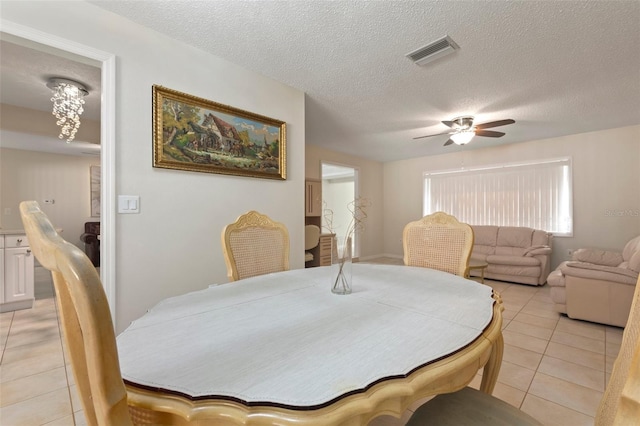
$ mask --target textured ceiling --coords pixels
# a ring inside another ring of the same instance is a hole
[[[0,33],[0,103],[50,113],[52,109],[51,97],[53,92],[45,85],[49,78],[61,77],[81,82],[90,91],[85,98],[84,111],[81,117],[81,124],[84,118],[100,122],[101,100],[101,71],[99,62],[4,33]],[[60,142],[57,133],[47,137],[34,129],[41,126],[35,125],[22,129],[32,136],[28,138],[19,137],[23,133],[5,130],[15,126],[0,126],[0,147],[57,153],[70,155],[91,156],[99,155],[100,147],[77,138],[70,144]],[[47,115],[53,126],[56,120],[53,115]],[[36,115],[31,115],[29,120],[37,120]],[[78,136],[83,134],[82,126]]]
[[[189,44],[306,92],[306,142],[367,158],[386,161],[505,143],[513,143],[630,125],[640,124],[640,1],[339,1],[94,1],[90,2]],[[517,123],[500,129],[508,134],[499,139],[477,137],[466,147],[442,147],[447,135],[413,141],[413,137],[448,130],[440,121],[468,114],[476,116],[476,123],[511,118]],[[457,52],[421,67],[412,63],[404,55],[447,34],[461,47]]]
[[[96,121],[100,121],[101,77],[100,64],[82,57],[5,34],[0,36],[0,102],[11,105],[43,111],[51,112],[52,108],[51,96],[53,92],[45,85],[49,78],[56,77],[66,78],[80,82],[90,91],[85,98],[84,112],[82,116]]]
[[[629,1],[207,1],[120,1],[90,1],[90,2],[181,41],[306,92],[306,142],[366,158],[385,161],[540,139],[630,125],[640,124],[640,1]],[[496,129],[507,133],[500,139],[476,137],[469,145],[442,147],[448,136],[412,140],[416,137],[448,130],[439,122],[462,115],[476,115],[476,124],[511,117],[517,123]],[[15,91],[26,105],[30,96],[50,107],[42,77],[55,71],[41,66],[36,57],[29,56],[28,76],[24,69],[15,80],[7,80],[7,46],[2,44],[1,102]],[[455,53],[423,66],[416,66],[404,55],[447,34],[461,47]],[[79,67],[89,65],[75,58],[75,63],[54,72],[73,76]],[[45,94],[31,95],[25,80]],[[86,117],[94,115],[87,99]]]

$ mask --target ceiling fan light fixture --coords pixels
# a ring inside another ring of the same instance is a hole
[[[46,85],[53,91],[53,95],[51,99],[53,103],[53,109],[52,113],[57,119],[56,124],[61,127],[60,139],[66,138],[66,142],[69,143],[73,140],[80,125],[80,116],[84,111],[83,106],[85,102],[83,98],[89,93],[84,85],[75,81],[63,78],[52,78],[48,80]]]
[[[450,138],[455,144],[460,145],[464,145],[468,143],[472,140],[475,135],[475,130],[473,129],[468,129],[470,130],[465,130],[455,133],[450,136]]]

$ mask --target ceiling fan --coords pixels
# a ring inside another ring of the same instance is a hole
[[[441,122],[452,129],[450,131],[441,133],[416,137],[412,139],[417,139],[448,134],[452,136],[443,144],[446,146],[453,144],[464,145],[471,141],[474,136],[492,137],[496,138],[504,136],[505,133],[485,129],[507,125],[515,123],[513,119],[507,119],[484,123],[476,125],[473,124],[474,117],[470,116],[462,116],[449,121],[443,121]]]

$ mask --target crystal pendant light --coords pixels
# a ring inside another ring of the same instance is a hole
[[[53,90],[53,95],[51,99],[53,103],[53,109],[52,113],[57,119],[56,124],[61,127],[60,139],[66,139],[67,144],[73,140],[80,125],[80,116],[84,111],[83,106],[86,101],[82,98],[89,93],[85,86],[75,81],[62,78],[52,78],[47,83],[47,87]]]

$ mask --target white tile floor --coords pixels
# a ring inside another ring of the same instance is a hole
[[[534,416],[545,425],[578,426],[593,425],[595,413],[608,379],[621,342],[622,329],[596,324],[572,320],[557,314],[553,309],[548,286],[537,287],[486,280],[486,283],[501,293],[505,309],[503,313],[505,346],[504,357],[494,395]],[[81,405],[77,395],[70,367],[63,349],[50,276],[46,270],[38,267],[36,271],[36,300],[33,309],[0,314],[0,424],[4,426],[71,425],[85,425]],[[409,409],[401,419],[384,416],[371,421],[370,426],[403,425],[412,413]],[[397,259],[377,259],[376,263],[402,263]],[[478,387],[481,379],[479,374],[470,385]]]
[[[0,369],[0,425],[6,426],[67,425],[85,425],[81,403],[77,397],[72,372],[62,345],[58,317],[50,273],[40,266],[35,269],[35,301],[32,309],[4,313],[0,314],[0,348],[1,352]]]

